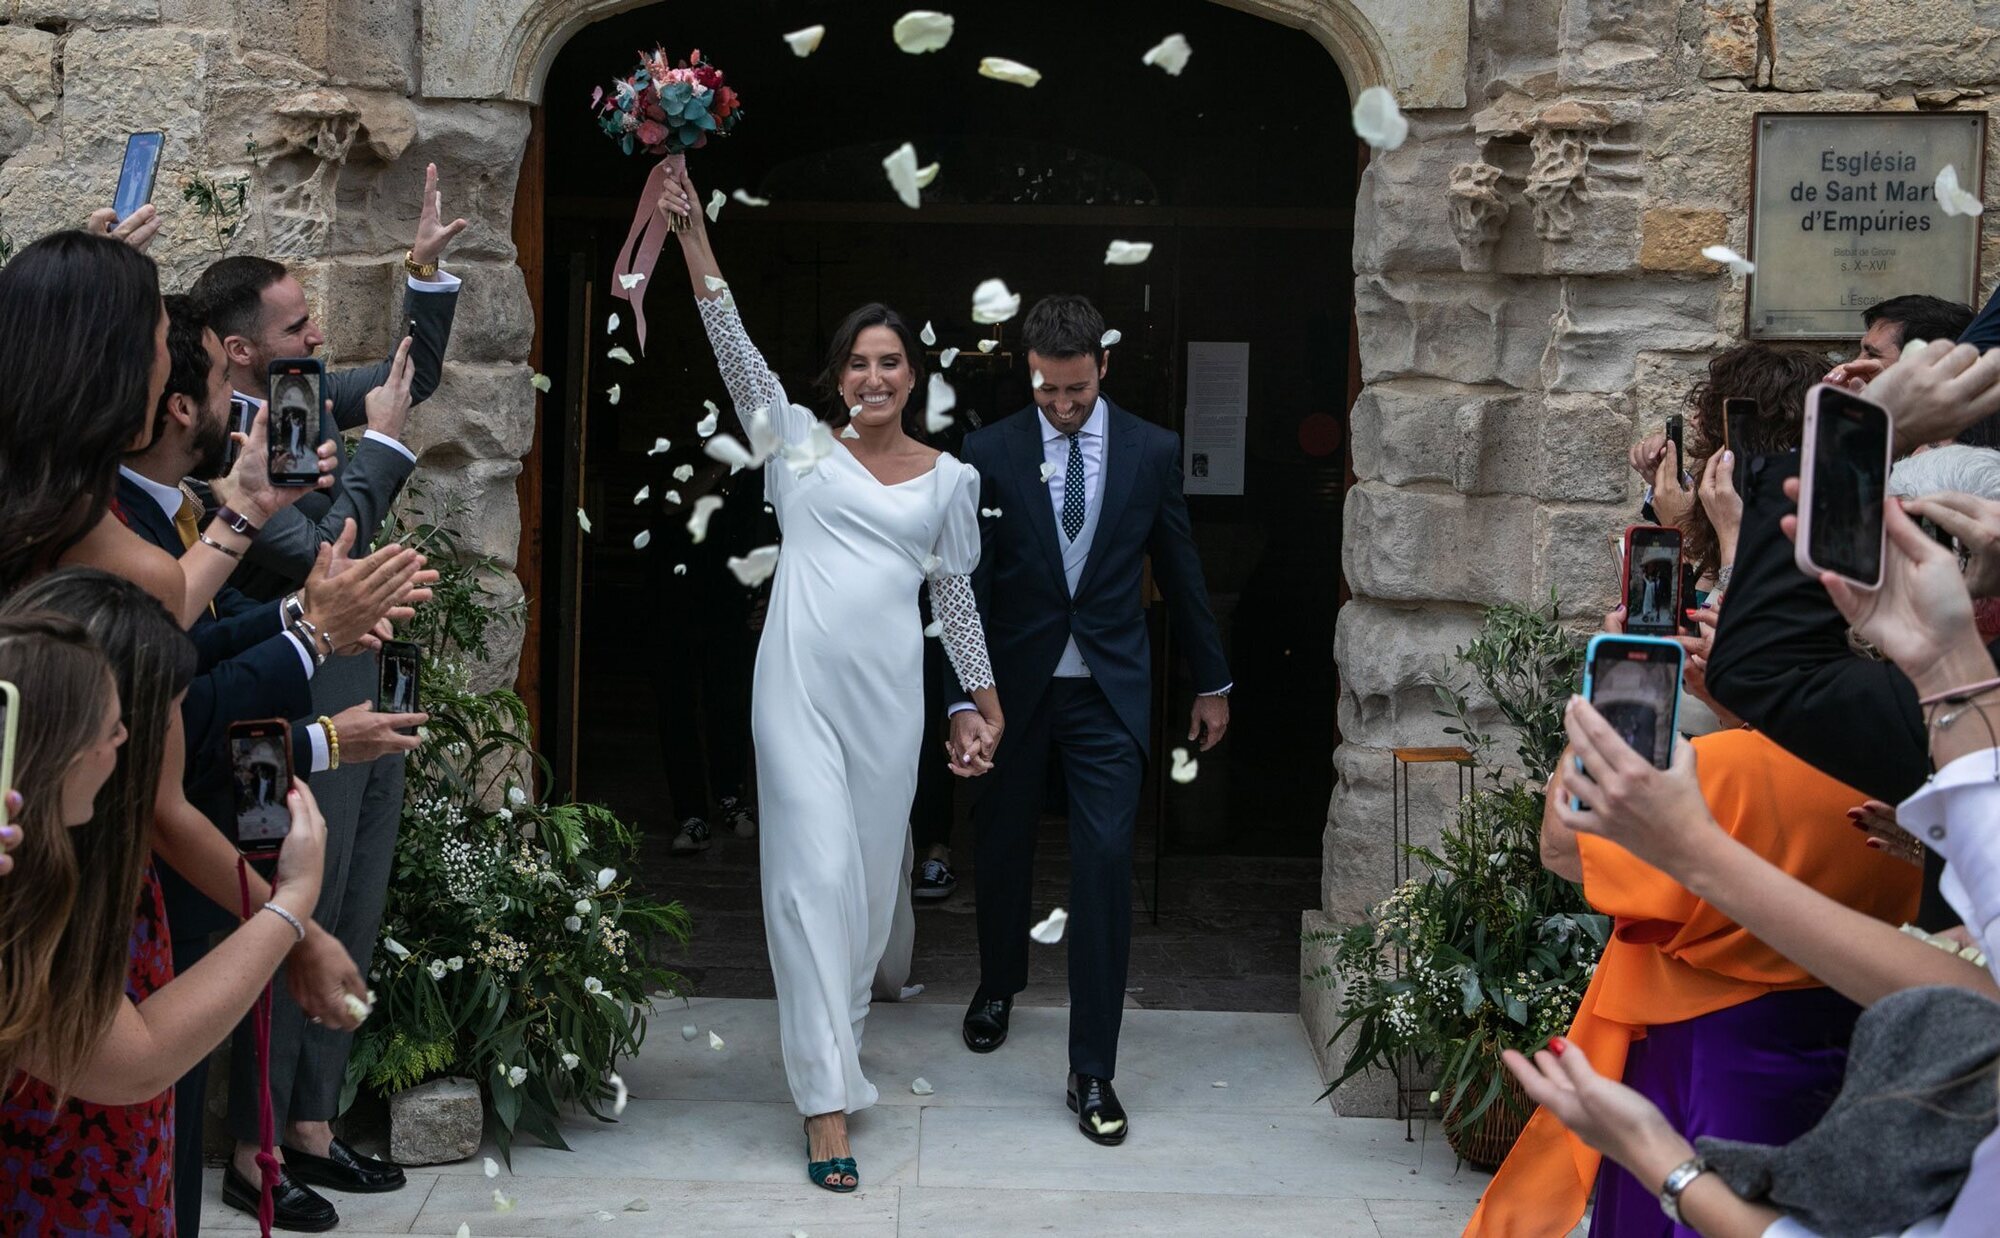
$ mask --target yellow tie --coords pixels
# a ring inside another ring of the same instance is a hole
[[[181,505],[174,518],[174,524],[184,549],[190,549],[198,541],[201,506],[184,485],[181,489]]]

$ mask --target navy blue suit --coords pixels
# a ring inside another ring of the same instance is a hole
[[[1051,492],[1039,473],[1044,459],[1041,413],[1032,407],[966,437],[962,456],[981,476],[981,506],[1002,514],[982,519],[982,558],[973,578],[1007,728],[976,805],[976,876],[983,998],[1009,997],[1026,987],[1035,842],[1050,751],[1064,763],[1073,871],[1068,932],[1072,1070],[1113,1078],[1130,941],[1132,836],[1151,730],[1151,649],[1142,596],[1147,558],[1200,692],[1220,691],[1231,682],[1183,500],[1180,438],[1107,402],[1101,506],[1074,597],[1069,588]],[[1053,674],[1072,635],[1091,676],[1058,679]]]

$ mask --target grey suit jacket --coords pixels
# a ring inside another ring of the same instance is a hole
[[[346,519],[356,520],[358,554],[373,540],[396,496],[415,468],[408,456],[377,441],[362,438],[350,456],[337,457],[333,490],[309,494],[264,526],[230,583],[250,596],[262,599],[279,597],[299,587],[309,573],[321,545],[337,540]],[[437,390],[458,296],[456,289],[434,293],[406,287],[402,321],[414,323],[412,404],[420,403]],[[325,390],[332,414],[321,413],[321,441],[366,423],[365,396],[387,379],[393,356],[374,365],[327,373]]]

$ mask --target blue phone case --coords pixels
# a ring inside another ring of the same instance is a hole
[[[1585,650],[1584,673],[1581,694],[1585,699],[1594,701],[1594,686],[1591,673],[1601,644],[1609,642],[1626,642],[1667,647],[1675,652],[1675,688],[1669,708],[1668,726],[1678,736],[1678,708],[1685,666],[1685,650],[1676,641],[1666,638],[1608,633],[1599,633],[1591,638]],[[1580,802],[1572,795],[1570,804],[1573,810],[1584,810]]]
[[[129,135],[113,206],[117,220],[121,223],[150,200],[163,147],[164,135],[158,132],[142,132]]]

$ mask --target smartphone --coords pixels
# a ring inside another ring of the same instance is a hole
[[[1824,572],[1833,572],[1865,590],[1881,586],[1886,534],[1884,506],[1893,439],[1891,415],[1885,408],[1837,387],[1820,383],[1809,390],[1805,405],[1795,561],[1801,570],[1814,578]]]
[[[1684,419],[1680,414],[1668,416],[1666,424],[1666,434],[1674,455],[1676,474],[1683,488],[1692,488],[1693,480],[1686,467],[1684,443]]]
[[[324,372],[322,364],[312,357],[272,360],[267,371],[268,408],[267,445],[271,485],[285,487],[316,487],[319,477],[317,458],[318,431],[323,404]]]
[[[290,830],[291,818],[287,798],[293,779],[290,727],[282,718],[233,723],[228,727],[226,740],[235,793],[235,844],[240,853],[255,856],[275,854]]]
[[[142,206],[150,202],[163,149],[164,137],[163,132],[132,132],[128,137],[113,205],[117,220],[121,223]]]
[[[247,437],[255,420],[256,403],[247,397],[232,395],[230,399],[230,408],[227,418],[227,427],[231,436],[227,442],[221,472],[224,476],[233,468],[242,451],[242,443],[233,436],[239,433]]]
[[[1760,406],[1754,398],[1732,397],[1723,400],[1724,430],[1724,448],[1735,453],[1732,479],[1737,495],[1744,495],[1749,454],[1738,445],[1746,441],[1749,427],[1759,416]]]
[[[1625,630],[1635,636],[1672,636],[1680,630],[1682,619],[1682,534],[1674,527],[1635,525],[1626,530],[1622,595],[1626,609]]]
[[[383,713],[405,714],[418,712],[421,647],[411,641],[382,641],[378,659],[379,683],[376,710]],[[414,729],[398,728],[400,734],[414,734]]]
[[[1662,638],[1605,634],[1594,636],[1587,646],[1582,694],[1617,731],[1621,739],[1660,769],[1669,768],[1676,731],[1684,652],[1678,643]]]
[[[9,824],[9,816],[4,793],[13,789],[19,692],[13,683],[0,679],[0,825]]]

